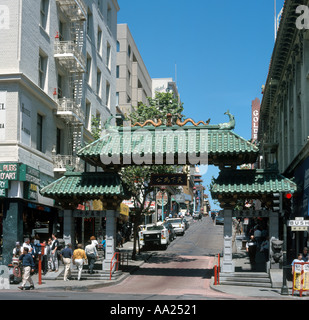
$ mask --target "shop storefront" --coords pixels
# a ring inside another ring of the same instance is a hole
[[[53,206],[54,202],[49,199],[43,198],[39,193],[39,187],[41,183],[41,172],[28,165],[21,163],[0,163],[0,230],[3,243],[3,264],[10,263],[12,249],[14,248],[16,241],[23,242],[26,237],[33,237],[37,235],[41,241],[46,240],[54,232],[61,231],[61,221],[57,217],[58,210]]]

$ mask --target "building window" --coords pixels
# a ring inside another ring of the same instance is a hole
[[[120,43],[121,42],[117,41],[117,52],[120,52]]]
[[[37,114],[37,150],[41,151],[42,153],[43,149],[43,116],[39,114]]]
[[[88,8],[87,19],[87,34],[90,38],[91,39],[92,39],[93,25],[93,17],[92,13]]]
[[[91,65],[91,57],[87,55],[87,60],[86,69],[87,67],[85,79],[88,84],[90,84],[90,81],[91,77],[90,79]]]
[[[39,56],[39,62],[38,66],[39,72],[39,87],[44,90],[45,86],[46,75],[47,61],[47,57],[40,53]]]
[[[116,92],[116,106],[119,106],[119,92]]]
[[[91,103],[87,101],[86,104],[86,110],[85,123],[85,127],[88,131],[89,129],[90,122],[91,108]]]
[[[127,51],[128,54],[129,59],[131,56],[131,47],[132,46],[128,45],[128,53]]]
[[[97,87],[96,92],[98,96],[100,96],[101,82],[101,73],[100,69],[97,69]]]
[[[111,47],[109,43],[107,41],[107,48],[106,61],[106,65],[109,70],[110,70],[111,62]]]
[[[101,31],[100,27],[98,27],[97,40],[97,50],[101,56],[102,42],[102,29]]]
[[[118,80],[120,73],[120,68],[118,64],[116,67],[116,77]]]
[[[43,29],[46,30],[48,14],[49,0],[41,0],[40,5],[40,24]]]
[[[110,85],[107,81],[106,83],[106,105],[109,109],[110,105]]]

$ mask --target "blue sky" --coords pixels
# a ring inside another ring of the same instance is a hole
[[[262,100],[261,87],[266,81],[269,66],[274,44],[274,0],[239,0],[235,1],[225,0],[218,1],[210,0],[197,0],[189,2],[184,0],[158,0],[154,1],[136,0],[118,0],[120,8],[118,15],[118,23],[127,23],[150,75],[153,78],[176,77],[179,94],[184,105],[184,115],[197,121],[211,119],[211,125],[229,121],[224,113],[228,108],[235,117],[236,121],[235,132],[246,139],[251,139],[251,103],[256,97]],[[207,173],[203,175],[204,185],[209,185],[212,176],[217,176],[218,172],[217,167],[209,166]],[[277,15],[282,7],[285,0],[277,0]]]

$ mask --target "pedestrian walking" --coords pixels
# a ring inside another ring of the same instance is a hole
[[[116,236],[117,247],[123,247],[122,242],[122,238],[121,231],[119,230]]]
[[[61,254],[64,265],[65,270],[64,273],[64,281],[69,281],[69,277],[71,276],[71,261],[73,254],[72,247],[73,246],[69,243],[66,248],[62,249],[60,254]]]
[[[58,272],[58,254],[57,250],[59,246],[59,242],[55,234],[52,234],[51,252],[50,254],[51,254],[52,271]]]
[[[35,266],[32,256],[29,252],[29,251],[28,247],[24,247],[23,253],[19,258],[20,261],[22,261],[23,269],[23,274],[22,285],[19,287],[18,288],[24,291],[26,283],[29,282],[30,284],[30,290],[34,289],[34,285],[33,281],[31,277],[31,271],[33,274]]]
[[[255,241],[254,235],[251,235],[249,240],[246,245],[246,250],[248,253],[250,261],[250,262],[253,266],[255,263],[255,259],[257,247],[256,239]]]
[[[81,274],[83,269],[83,265],[86,260],[87,262],[87,257],[85,252],[82,248],[82,246],[83,245],[79,244],[77,245],[77,249],[74,250],[73,255],[73,264],[76,265],[76,266],[78,270],[78,280],[82,279],[81,278]]]
[[[98,257],[98,255],[95,244],[94,242],[89,241],[89,243],[85,248],[85,252],[87,257],[88,263],[88,273],[93,274],[93,270],[95,262]]]

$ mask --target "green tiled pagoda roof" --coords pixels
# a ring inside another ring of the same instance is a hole
[[[264,170],[260,169],[252,170],[234,170],[228,169],[221,171],[217,179],[216,178],[211,189],[212,198],[218,199],[219,196],[233,195],[237,194],[239,197],[243,196],[266,195],[271,195],[276,192],[295,192],[297,188],[296,184],[287,178],[281,175],[277,171],[271,170]]]
[[[156,129],[152,127],[146,127],[146,129],[126,128],[119,128],[106,134],[100,139],[79,150],[77,155],[89,163],[101,166],[100,155],[110,156],[118,156],[119,160],[119,165],[125,165],[124,158],[137,156],[150,155],[154,161],[155,157],[159,155],[165,160],[167,156],[173,155],[175,164],[190,164],[186,159],[186,163],[179,159],[179,155],[184,155],[188,160],[188,155],[199,157],[203,154],[208,154],[207,162],[199,164],[210,164],[219,165],[222,160],[227,165],[232,163],[237,165],[245,163],[251,163],[255,162],[259,148],[230,130],[218,129],[218,126],[186,126],[182,127],[174,126],[169,128],[168,127]],[[126,163],[130,165],[133,163]]]
[[[69,199],[75,196],[81,197],[86,200],[91,200],[98,199],[102,196],[108,198],[115,196],[122,199],[126,199],[130,198],[126,189],[123,185],[119,175],[114,173],[96,172],[87,173],[77,172],[66,172],[64,176],[45,187],[40,190],[40,192],[43,196],[55,199]]]

